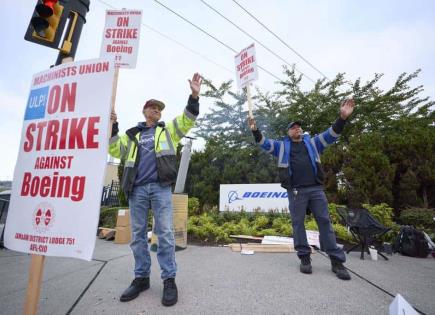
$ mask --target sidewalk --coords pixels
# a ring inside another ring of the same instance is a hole
[[[93,262],[89,262],[73,259],[46,257],[39,314],[143,314],[388,314],[388,308],[397,292],[416,308],[426,314],[435,314],[435,258],[419,259],[397,255],[389,256],[390,260],[360,260],[357,251],[347,255],[348,261],[346,265],[351,271],[352,281],[338,280],[330,270],[330,260],[318,253],[313,255],[313,275],[307,275],[299,273],[299,261],[296,254],[257,253],[253,255],[242,255],[224,247],[208,247],[190,246],[185,250],[176,253],[178,268],[177,284],[179,289],[179,301],[173,308],[161,306],[162,283],[155,253],[152,253],[152,263],[151,288],[132,301],[125,303],[119,302],[119,296],[132,280],[133,257],[128,245],[119,245],[97,239]],[[0,314],[22,314],[28,275],[30,256],[7,250],[0,250]]]

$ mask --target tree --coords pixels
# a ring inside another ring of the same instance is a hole
[[[345,81],[345,74],[339,74],[331,81],[319,80],[311,90],[301,91],[301,76],[296,75],[293,68],[284,68],[285,80],[281,81],[279,91],[266,93],[258,90],[255,98],[254,113],[259,129],[269,138],[278,139],[286,135],[286,127],[289,121],[301,120],[305,131],[309,131],[313,135],[326,130],[337,119],[341,102],[352,93],[355,99],[357,106],[338,142],[326,150],[322,156],[322,162],[326,176],[325,186],[332,201],[356,204],[385,202],[394,207],[396,213],[406,206],[433,206],[435,202],[435,166],[434,155],[435,127],[429,127],[435,119],[433,108],[435,103],[428,98],[418,96],[424,91],[422,86],[410,87],[412,80],[418,76],[419,70],[410,74],[402,73],[391,88],[384,91],[378,87],[382,74],[375,74],[373,79],[363,83],[360,78],[353,82]],[[217,88],[209,81],[205,80],[208,89],[203,96],[214,98],[215,104],[213,110],[199,119],[196,134],[207,141],[205,151],[193,153],[189,191],[204,203],[217,203],[219,183],[239,183],[278,182],[276,164],[271,156],[254,146],[252,135],[246,124],[247,111],[243,108],[247,95],[231,92],[231,81],[224,82]]]

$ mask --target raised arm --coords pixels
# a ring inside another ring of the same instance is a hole
[[[255,139],[256,143],[258,143],[262,149],[275,156],[278,156],[279,152],[280,144],[281,146],[282,141],[277,141],[270,139],[265,138],[257,127],[256,122],[254,118],[248,116],[248,125],[252,132]]]
[[[320,155],[326,147],[333,143],[338,139],[341,134],[343,130],[347,120],[354,110],[355,104],[354,100],[352,98],[346,100],[341,104],[340,109],[340,115],[338,119],[334,123],[332,126],[322,133],[312,138],[312,141],[316,148]]]

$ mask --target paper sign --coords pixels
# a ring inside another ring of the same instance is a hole
[[[5,246],[10,249],[27,253],[51,256],[73,257],[91,260],[95,242],[108,146],[108,133],[110,110],[110,102],[114,72],[113,61],[106,59],[96,59],[86,61],[63,64],[46,71],[34,75],[25,112],[18,157],[15,168],[5,232]]]
[[[244,49],[238,54],[235,57],[235,64],[237,83],[239,89],[244,87],[250,82],[258,79],[258,73],[256,61],[255,48],[254,44],[251,44],[250,46]]]
[[[389,315],[400,315],[404,314],[409,315],[418,315],[417,311],[399,294],[397,294],[395,298],[389,307]]]
[[[319,237],[319,233],[318,231],[306,230],[307,240],[309,245],[313,245],[318,247],[319,249],[320,247]]]
[[[142,10],[107,10],[106,13],[105,27],[103,32],[103,36],[100,57],[111,58],[114,60],[116,67],[127,68],[135,68],[139,46]]]

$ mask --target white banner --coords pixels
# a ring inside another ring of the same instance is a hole
[[[106,59],[96,59],[86,61],[64,64],[34,75],[25,113],[19,151],[15,169],[10,202],[5,231],[5,246],[10,249],[27,253],[54,256],[74,257],[88,260],[92,259],[99,216],[100,202],[107,158],[110,103],[114,73],[113,61]]]
[[[255,45],[251,44],[250,46],[244,49],[238,54],[235,57],[235,66],[236,70],[237,84],[239,89],[244,87],[250,82],[258,79],[258,73],[256,61],[255,49]]]
[[[288,196],[287,191],[278,184],[220,184],[220,194],[219,211],[241,211],[252,212],[256,211],[265,212],[271,211],[284,212],[288,213]]]
[[[103,36],[100,57],[105,58],[112,58],[115,62],[115,67],[128,68],[135,68],[136,64],[139,47],[141,20],[142,14],[142,10],[107,10],[106,13],[105,27],[103,32]]]

